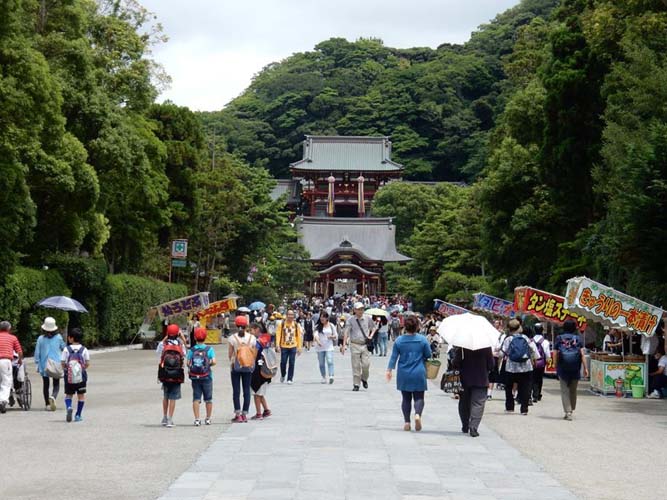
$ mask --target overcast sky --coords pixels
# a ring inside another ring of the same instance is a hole
[[[380,37],[387,46],[402,48],[424,46],[435,47],[445,42],[460,43],[466,41],[476,27],[493,19],[495,15],[517,4],[518,0],[145,0],[139,1],[156,15],[170,41],[154,48],[154,58],[163,65],[173,80],[169,89],[160,96],[159,101],[168,99],[196,110],[219,110],[248,86],[253,76],[269,63],[282,60],[294,53],[311,50],[318,42],[334,37],[343,37],[353,41],[360,37]]]

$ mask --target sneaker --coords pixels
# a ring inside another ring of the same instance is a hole
[[[359,391],[359,387],[358,385],[354,385],[353,388],[353,392],[357,392]]]
[[[474,437],[478,437],[479,435],[478,431],[475,429],[470,429],[469,434],[470,436],[474,438]]]
[[[334,382],[334,377],[330,377],[329,380],[329,384],[333,384]]]
[[[262,415],[263,415],[263,418],[266,418],[272,415],[272,414],[271,410],[265,410]]]
[[[6,409],[7,403],[5,402],[1,402],[0,405],[0,414],[4,414],[6,413]]]
[[[292,385],[293,381],[292,380],[288,380],[287,383],[288,385]]]
[[[231,420],[232,423],[241,423],[243,422],[243,418],[242,418],[241,414],[236,414]]]
[[[51,409],[50,405],[47,404],[45,407],[45,411],[51,411]]]
[[[421,416],[419,415],[415,415],[415,430],[419,432],[422,428]]]
[[[258,413],[256,414],[249,419],[251,420],[263,420],[263,415],[262,413]]]
[[[655,389],[652,393],[647,396],[648,399],[661,399],[661,394],[656,390]]]
[[[405,432],[406,431],[410,431],[411,429],[411,425],[408,421],[407,423],[405,423],[403,428]]]
[[[368,389],[368,382],[366,380],[362,380],[362,384],[365,389]]]
[[[321,384],[326,384],[326,378],[323,377],[321,380]]]
[[[210,418],[206,418],[204,422],[206,426],[207,425],[211,425],[211,420]]]
[[[49,400],[49,407],[51,411],[55,411],[56,409],[56,401],[54,397],[50,397]]]
[[[570,412],[571,413],[566,413],[563,418],[565,420],[571,421],[572,419],[572,413]]]
[[[285,381],[285,377],[281,376],[280,381],[280,383],[284,383]]]
[[[194,426],[201,426],[201,420],[199,419],[195,419],[194,422]]]
[[[166,426],[168,423],[168,418],[167,416],[163,416],[163,418],[161,422],[162,427],[163,426]]]
[[[72,408],[67,408],[66,415],[66,420],[67,422],[71,422],[72,420],[72,415],[73,411]]]
[[[172,418],[168,418],[168,420],[166,426],[168,428],[173,428],[175,425]]]
[[[527,416],[528,414],[528,412],[521,412],[522,417],[523,416]]]
[[[74,421],[77,422],[81,422],[83,419],[81,415],[75,415]]]
[[[492,395],[490,394],[488,395],[487,396],[487,401],[493,400],[492,399]]]
[[[533,401],[531,400],[528,401],[528,406],[533,406]]]
[[[248,421],[247,416],[245,414],[241,414],[243,415],[240,415],[241,419],[242,424],[243,423],[247,423]]]
[[[510,413],[514,413],[514,412],[513,408],[512,410],[507,410],[507,408],[504,412],[509,414]]]

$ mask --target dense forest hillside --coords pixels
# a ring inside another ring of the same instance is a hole
[[[352,42],[338,38],[322,41],[312,51],[295,54],[281,62],[269,65],[258,74],[246,91],[220,112],[203,114],[207,131],[220,136],[229,152],[238,155],[252,165],[266,167],[276,177],[287,177],[289,163],[301,158],[300,144],[305,134],[392,135],[394,160],[406,165],[406,178],[428,180],[472,180],[484,167],[490,134],[503,108],[508,84],[502,62],[503,58],[511,52],[518,30],[537,16],[547,16],[556,4],[556,0],[529,0],[502,14],[473,34],[470,41],[463,45],[444,44],[436,49],[426,48],[397,49],[386,47],[379,39],[362,39]]]

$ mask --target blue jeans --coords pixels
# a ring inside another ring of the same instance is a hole
[[[333,351],[317,351],[320,372],[322,377],[325,378],[327,371],[325,367],[325,360],[328,369],[329,377],[334,377],[334,370]]]
[[[252,373],[250,372],[241,372],[231,371],[231,379],[233,391],[233,398],[234,410],[236,414],[241,412],[240,396],[241,388],[243,389],[243,414],[247,414],[250,406],[250,388]]]
[[[285,378],[286,373],[287,369],[287,364],[289,360],[289,368],[287,374],[287,380],[292,382],[294,373],[294,366],[296,357],[297,347],[291,348],[281,348],[281,360],[280,362],[281,378]]]
[[[387,355],[387,351],[388,333],[386,332],[379,332],[378,335],[378,355],[382,356],[386,356]]]

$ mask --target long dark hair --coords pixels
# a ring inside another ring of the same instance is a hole
[[[326,311],[322,311],[319,316],[318,321],[318,325],[317,323],[316,329],[318,333],[322,333],[324,325],[323,326],[322,319],[324,318],[329,319],[329,315]]]

